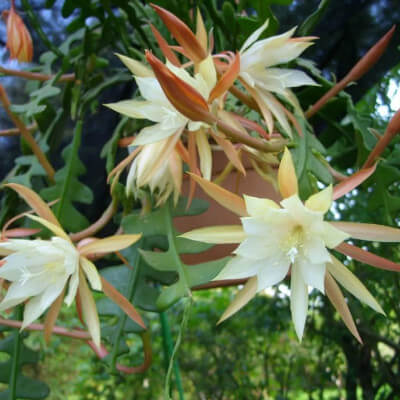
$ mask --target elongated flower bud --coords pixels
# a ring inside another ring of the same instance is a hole
[[[17,13],[14,8],[14,4],[12,3],[11,10],[3,12],[3,17],[6,21],[7,35],[7,39],[6,46],[10,53],[10,59],[16,59],[21,62],[31,62],[33,57],[33,47],[32,40],[30,34],[21,18]]]
[[[190,85],[178,77],[151,53],[147,51],[146,54],[146,58],[152,68],[159,83],[168,99],[177,110],[192,121],[201,121],[212,125],[215,121],[215,117],[209,112],[208,104],[201,94]]]

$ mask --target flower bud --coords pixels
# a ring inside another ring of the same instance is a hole
[[[33,47],[32,40],[30,34],[25,25],[21,17],[16,12],[14,7],[14,3],[12,3],[11,10],[3,12],[3,17],[6,21],[7,39],[6,46],[10,53],[10,59],[16,59],[21,62],[31,62],[33,57]]]

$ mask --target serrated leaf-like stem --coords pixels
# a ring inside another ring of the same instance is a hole
[[[17,379],[19,371],[19,359],[21,343],[21,335],[19,330],[16,330],[14,334],[14,344],[12,362],[10,374],[9,387],[9,400],[13,400],[17,399],[16,395],[17,383]],[[16,309],[16,317],[19,321],[22,317],[22,306],[18,306]]]
[[[175,265],[180,279],[183,283],[188,296],[191,297],[191,293],[186,274],[184,266],[181,260],[177,249],[176,242],[176,235],[174,230],[172,217],[171,212],[172,203],[171,198],[161,209],[163,214],[165,226],[166,227],[169,247],[169,251],[174,260]]]

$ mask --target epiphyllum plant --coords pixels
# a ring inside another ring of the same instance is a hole
[[[352,272],[327,250],[332,249],[349,254],[342,242],[351,237],[359,239],[377,241],[400,242],[400,230],[379,225],[324,221],[323,216],[330,208],[333,201],[351,190],[372,173],[374,168],[360,172],[334,188],[330,186],[311,196],[304,203],[299,199],[297,178],[290,153],[286,148],[278,172],[278,181],[280,193],[283,199],[279,205],[271,200],[247,196],[243,199],[210,182],[198,177],[194,177],[205,191],[222,205],[241,216],[242,225],[210,227],[202,228],[185,233],[182,237],[209,243],[239,243],[234,256],[215,279],[231,279],[250,278],[220,319],[221,322],[243,307],[258,292],[281,281],[290,273],[291,278],[291,311],[296,333],[301,341],[303,334],[308,306],[308,286],[318,289],[322,293],[326,293],[350,330],[357,339],[361,340],[346,303],[336,281],[363,302],[379,312],[384,313],[382,309],[365,287]],[[362,258],[354,247],[353,252],[354,257],[372,265],[387,269],[399,270],[399,266],[389,261],[362,250]]]
[[[100,325],[95,303],[87,282],[88,281],[93,290],[102,291],[115,302],[135,321],[141,326],[145,327],[143,320],[133,306],[106,280],[99,275],[97,269],[90,259],[94,255],[105,254],[121,250],[135,243],[142,235],[115,235],[107,238],[88,240],[77,248],[62,228],[48,205],[33,191],[19,184],[8,184],[7,186],[15,190],[39,216],[25,215],[42,225],[55,235],[49,240],[40,240],[10,239],[4,238],[0,245],[0,255],[6,256],[1,262],[0,277],[11,282],[6,295],[0,304],[0,311],[9,309],[28,300],[25,306],[22,329],[26,327],[43,314],[50,307],[45,319],[45,339],[49,339],[62,303],[68,284],[68,292],[65,298],[65,304],[70,305],[76,297],[79,314],[87,326],[92,339],[95,345],[100,349]]]

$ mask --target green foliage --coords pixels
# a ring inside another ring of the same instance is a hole
[[[74,135],[73,142],[65,148],[62,154],[66,165],[55,173],[55,185],[51,187],[43,189],[42,194],[45,199],[49,201],[60,199],[54,208],[54,212],[65,229],[72,232],[81,230],[87,226],[88,222],[85,216],[80,213],[75,207],[73,203],[77,202],[89,204],[93,201],[93,197],[91,189],[78,180],[79,176],[85,173],[86,169],[80,160],[78,154],[81,138],[82,122],[78,123]]]
[[[45,399],[49,394],[49,389],[46,384],[36,379],[30,377],[23,373],[23,367],[26,365],[35,365],[39,360],[39,353],[32,350],[24,344],[23,337],[26,335],[15,330],[13,331],[9,329],[2,328],[3,338],[0,342],[0,354],[6,354],[10,357],[6,361],[0,362],[0,382],[6,384],[13,381],[12,380],[14,370],[16,374],[15,388],[12,396],[10,387],[0,393],[0,400],[17,399],[31,399],[36,400]]]

